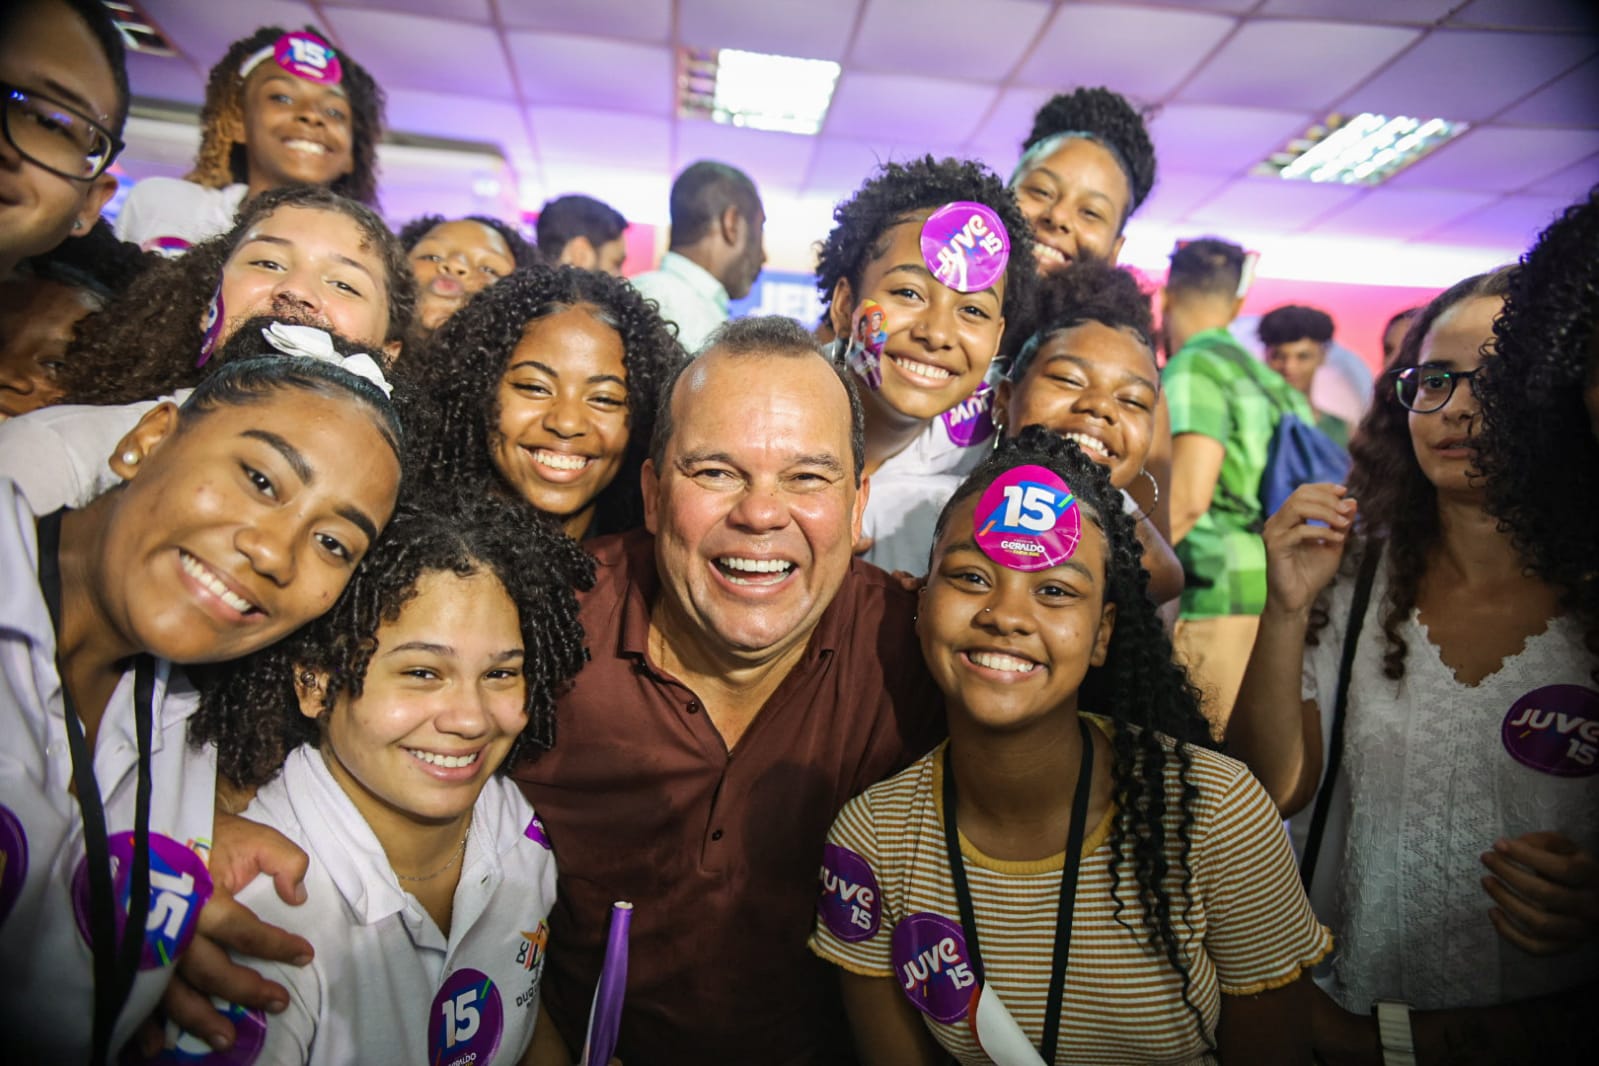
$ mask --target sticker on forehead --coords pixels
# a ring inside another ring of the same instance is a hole
[[[280,37],[274,47],[274,62],[284,70],[306,81],[324,85],[338,85],[342,79],[342,66],[336,52],[325,42],[314,36],[303,32],[293,32]]]
[[[1076,498],[1064,481],[1047,468],[1029,464],[1004,472],[983,492],[973,516],[976,545],[995,562],[1018,571],[1037,571],[1060,565],[1073,555],[1081,537],[1081,516]]]
[[[983,204],[969,201],[957,201],[936,209],[922,226],[920,241],[924,261],[937,280],[955,290],[968,293],[990,288],[1004,274],[1010,253],[1010,240],[1007,230],[995,212]]]
[[[868,299],[862,302],[857,309],[846,355],[846,363],[868,388],[878,391],[882,384],[881,361],[888,334],[883,328],[885,314],[883,308],[876,301]]]

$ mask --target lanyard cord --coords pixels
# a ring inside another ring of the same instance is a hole
[[[1046,1064],[1055,1061],[1069,952],[1077,883],[1090,796],[1094,757],[1094,748],[1088,726],[1079,717],[1082,751],[1063,865],[1050,980],[1040,1052]],[[959,844],[956,810],[957,794],[953,771],[946,747],[943,777],[943,795],[946,848],[970,958],[978,980],[982,983],[984,974],[974,909]]]
[[[135,712],[138,756],[133,849],[128,917],[120,944],[117,937],[115,888],[112,877],[104,806],[83,726],[60,661],[58,644],[57,670],[60,675],[74,786],[83,822],[90,905],[90,924],[94,973],[94,1006],[91,1063],[98,1066],[109,1061],[114,1027],[130,992],[139,967],[150,891],[149,837],[154,670],[149,656],[138,655],[135,666]],[[40,585],[59,641],[61,622],[60,530],[63,511],[38,519]]]

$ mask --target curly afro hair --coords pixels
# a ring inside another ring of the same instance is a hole
[[[1028,318],[1029,337],[1005,367],[1005,376],[1014,384],[1022,381],[1038,349],[1051,335],[1089,321],[1130,332],[1153,353],[1156,347],[1150,296],[1144,292],[1136,278],[1127,270],[1093,261],[1073,263],[1069,270],[1051,272],[1040,277],[1033,309]]]
[[[1133,518],[1124,512],[1120,492],[1111,486],[1108,472],[1083,453],[1078,445],[1040,426],[1027,426],[1014,438],[1001,439],[994,453],[972,471],[947,503],[936,524],[934,551],[956,505],[984,491],[1000,474],[1023,465],[1039,465],[1056,473],[1073,489],[1086,522],[1101,530],[1106,542],[1105,602],[1116,604],[1116,618],[1104,665],[1090,668],[1079,691],[1079,705],[1114,721],[1112,773],[1117,816],[1109,839],[1112,888],[1117,921],[1132,932],[1121,887],[1130,874],[1146,940],[1181,975],[1183,1000],[1205,1031],[1203,1017],[1191,997],[1192,979],[1183,961],[1184,935],[1177,930],[1172,896],[1180,896],[1181,920],[1188,921],[1194,872],[1190,864],[1197,790],[1190,780],[1191,748],[1216,749],[1209,725],[1200,712],[1199,693],[1175,659],[1167,632],[1146,592],[1147,578]],[[1174,871],[1168,866],[1167,845],[1175,837],[1178,860]]]
[[[291,186],[266,192],[245,202],[231,231],[195,245],[181,256],[152,263],[116,299],[78,324],[63,380],[68,403],[119,404],[146,400],[195,385],[216,360],[199,369],[195,365],[202,338],[201,323],[219,284],[225,264],[243,238],[256,224],[280,208],[305,208],[343,215],[355,222],[367,246],[376,250],[383,263],[388,302],[387,342],[405,338],[416,303],[416,282],[404,255],[385,223],[366,206],[320,186]]]
[[[1156,157],[1146,123],[1146,115],[1135,109],[1125,97],[1104,87],[1084,87],[1067,94],[1056,95],[1036,113],[1032,130],[1022,146],[1024,154],[1045,140],[1062,133],[1082,133],[1109,149],[1127,171],[1132,197],[1126,215],[1134,213],[1148,197],[1156,181]]]
[[[440,215],[425,215],[409,221],[398,233],[398,239],[403,250],[409,254],[422,239],[438,226],[453,221],[469,221],[476,222],[496,232],[505,242],[517,269],[538,265],[542,260],[534,246],[514,227],[498,219],[480,215],[472,215],[459,219],[450,219]]]
[[[1485,475],[1490,511],[1511,530],[1516,547],[1535,574],[1563,591],[1563,604],[1587,626],[1590,650],[1599,654],[1593,635],[1599,624],[1599,564],[1595,563],[1592,531],[1573,515],[1599,513],[1599,446],[1582,396],[1599,371],[1599,196],[1597,185],[1584,201],[1571,206],[1548,227],[1510,275],[1504,310],[1494,324],[1497,352],[1476,382],[1484,422],[1475,442],[1479,467]]]
[[[119,240],[108,223],[101,218],[83,237],[66,240],[54,249],[23,261],[20,271],[42,279],[88,291],[103,301],[113,298],[126,290],[138,276],[161,260],[160,255],[141,251],[137,245]]]
[[[593,585],[593,561],[552,523],[517,503],[494,496],[458,494],[449,499],[410,499],[402,507],[359,565],[331,611],[279,643],[236,663],[195,671],[202,702],[190,732],[191,744],[215,743],[219,770],[236,785],[255,788],[273,779],[294,747],[320,742],[320,726],[301,713],[294,678],[303,670],[327,675],[321,720],[338,712],[340,696],[359,699],[382,625],[398,620],[427,573],[492,574],[516,605],[523,638],[526,724],[496,772],[505,773],[530,750],[546,750],[554,744],[556,694],[585,661],[575,591]]]
[[[397,394],[415,445],[407,469],[422,484],[444,489],[454,485],[476,485],[480,491],[513,492],[511,484],[496,467],[493,447],[498,435],[498,391],[512,354],[533,321],[579,305],[594,308],[596,319],[617,331],[623,343],[629,423],[626,454],[615,478],[598,496],[589,535],[623,531],[643,524],[639,475],[653,430],[661,385],[673,365],[687,357],[658,313],[623,279],[570,267],[537,266],[516,272],[477,294],[435,332],[428,347],[414,358],[402,359],[397,369]]]
[[[850,199],[841,202],[832,213],[836,224],[819,250],[816,283],[825,312],[830,308],[837,283],[843,278],[858,297],[866,266],[888,250],[887,232],[896,225],[911,221],[916,214],[955,201],[973,201],[991,208],[1004,224],[1011,243],[1001,312],[1009,322],[1020,318],[1031,302],[1035,272],[1031,230],[1009,190],[994,173],[978,162],[948,158],[937,161],[930,155],[905,163],[885,162]]]
[[[1330,343],[1334,333],[1334,322],[1328,314],[1318,309],[1300,305],[1284,305],[1268,312],[1258,321],[1257,334],[1261,342],[1268,347],[1308,340],[1321,344]]]
[[[244,81],[238,69],[252,54],[273,44],[288,31],[278,26],[266,26],[231,44],[221,60],[210,69],[200,120],[201,142],[196,161],[186,179],[211,189],[248,182],[248,163],[245,145],[234,138],[244,129]],[[378,181],[376,149],[384,133],[386,96],[368,72],[340,48],[337,55],[342,69],[342,84],[351,105],[352,172],[330,183],[335,192],[369,206],[376,206]],[[301,30],[326,41],[328,36],[310,25]]]

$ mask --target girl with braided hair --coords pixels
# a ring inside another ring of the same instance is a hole
[[[194,168],[184,179],[150,177],[133,187],[117,219],[117,235],[148,250],[174,255],[229,228],[240,205],[266,191],[298,184],[323,186],[369,207],[377,206],[377,145],[383,135],[385,95],[366,70],[309,26],[293,32],[269,25],[234,43],[210,72],[201,118],[201,144]]]
[[[1274,807],[1244,766],[1215,753],[1197,698],[1146,595],[1140,544],[1104,469],[1070,441],[1035,425],[1008,439],[964,481],[942,512],[917,621],[923,652],[947,703],[950,740],[931,754],[848,804],[834,824],[825,853],[813,951],[842,968],[845,1003],[867,1066],[940,1062],[945,1052],[961,1063],[1169,1062],[1286,1063],[1307,1061],[1305,971],[1331,946],[1302,893]]]

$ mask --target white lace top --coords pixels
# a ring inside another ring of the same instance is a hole
[[[1487,914],[1495,904],[1480,883],[1489,872],[1480,859],[1496,840],[1542,830],[1560,831],[1592,854],[1599,854],[1599,746],[1599,698],[1590,675],[1595,659],[1585,650],[1579,624],[1559,617],[1478,685],[1463,685],[1443,662],[1414,610],[1399,631],[1408,648],[1405,676],[1396,683],[1382,674],[1385,573],[1378,572],[1352,670],[1342,764],[1311,893],[1318,916],[1335,934],[1335,956],[1324,986],[1347,1010],[1367,1014],[1377,998],[1399,998],[1425,1010],[1508,1003],[1565,989],[1599,977],[1599,944],[1555,958],[1532,957],[1498,936]],[[1302,696],[1319,702],[1325,752],[1330,737],[1339,663],[1355,579],[1345,571],[1330,593],[1330,623],[1304,655]],[[1313,805],[1294,818],[1295,848],[1302,845]]]

